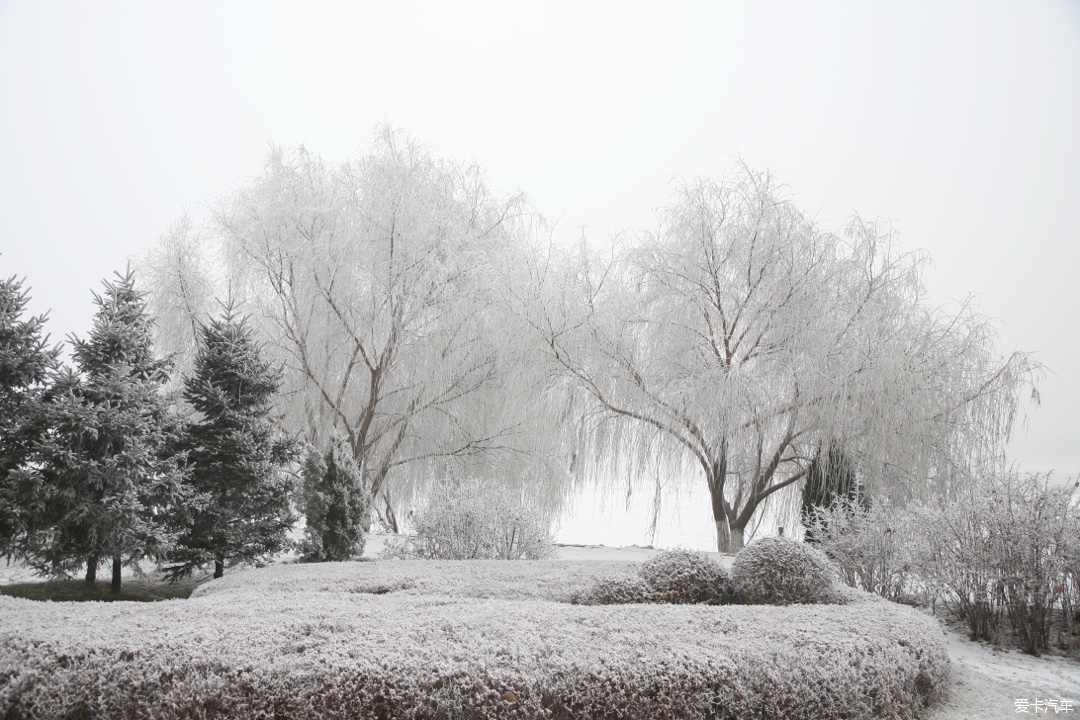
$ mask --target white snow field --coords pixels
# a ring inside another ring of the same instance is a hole
[[[944,631],[936,620],[916,610],[863,596],[845,605],[772,607],[643,605],[587,607],[562,602],[596,577],[629,574],[656,551],[640,548],[563,548],[555,560],[538,562],[443,562],[401,561],[274,566],[229,573],[198,588],[191,599],[149,603],[42,603],[0,596],[0,717],[380,717],[624,717],[923,717],[936,719],[1016,717],[1016,699],[1062,701],[1080,696],[1080,664],[1073,660],[996,653]]]

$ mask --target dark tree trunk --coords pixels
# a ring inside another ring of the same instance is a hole
[[[383,486],[386,471],[377,473],[373,476],[365,470],[365,466],[361,465],[362,484],[369,489],[370,505],[364,511],[361,528],[365,536],[371,532],[373,515],[384,521],[386,525],[390,525],[390,519],[382,515],[378,508],[379,499],[384,500],[386,508],[390,509],[389,499],[385,497]],[[396,519],[393,524],[396,526]]]
[[[87,559],[87,567],[85,581],[86,585],[90,588],[96,588],[96,578],[98,563],[98,555],[90,555]]]
[[[224,555],[217,555],[215,562],[215,568],[213,578],[219,578],[223,577],[225,566],[224,559]]]
[[[112,576],[110,592],[115,595],[120,594],[122,581],[121,576],[122,560],[120,554],[113,555],[112,570]]]
[[[727,470],[726,444],[722,444],[719,456],[710,467],[706,468],[707,482],[710,493],[711,507],[717,534],[717,546],[719,552],[727,554],[735,554],[743,547],[745,524],[737,526],[735,514],[729,507],[724,495]]]

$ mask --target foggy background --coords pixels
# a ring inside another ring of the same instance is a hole
[[[945,303],[976,293],[983,313],[999,320],[1000,351],[1031,350],[1048,367],[1039,408],[1031,408],[1009,451],[1022,470],[1080,473],[1080,350],[1076,271],[1080,256],[1076,219],[1080,191],[1080,4],[1073,2],[812,3],[501,3],[215,4],[0,2],[0,274],[26,276],[34,313],[49,311],[52,340],[87,334],[92,317],[91,290],[150,244],[187,209],[212,200],[259,171],[270,144],[301,144],[335,162],[369,143],[376,123],[388,122],[412,133],[437,155],[477,161],[500,191],[524,190],[565,236],[603,242],[612,234],[651,226],[653,209],[667,203],[673,178],[724,172],[736,158],[776,174],[821,226],[838,231],[852,212],[892,221],[904,250],[926,249],[935,262],[925,278],[934,300]],[[621,498],[578,497],[576,514],[562,522],[561,541],[615,544],[646,542],[649,490],[625,508]],[[665,500],[657,545],[716,548],[703,489]]]

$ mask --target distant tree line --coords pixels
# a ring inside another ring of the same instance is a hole
[[[395,532],[411,507],[469,479],[554,514],[582,483],[701,483],[708,491],[719,551],[736,552],[770,512],[788,526],[841,502],[951,497],[982,469],[1000,467],[1025,389],[1034,397],[1042,366],[1027,353],[1000,354],[993,325],[969,304],[951,312],[928,304],[922,278],[925,256],[899,251],[889,226],[855,217],[840,234],[821,229],[772,176],[741,165],[722,178],[699,178],[679,185],[653,231],[626,235],[604,247],[564,244],[521,194],[499,195],[477,167],[437,158],[400,132],[383,127],[359,156],[331,164],[304,148],[271,150],[262,171],[195,219],[185,218],[166,233],[140,264],[150,292],[136,293],[130,273],[107,285],[89,339],[72,341],[72,369],[41,338],[43,318],[19,320],[26,298],[14,280],[5,285],[3,486],[0,490],[2,549],[60,573],[111,559],[115,569],[146,557],[161,558],[175,575],[263,556],[281,548],[296,507],[308,517],[302,552],[312,559],[336,559],[359,553],[367,525],[376,518]]]

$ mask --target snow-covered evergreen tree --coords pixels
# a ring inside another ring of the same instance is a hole
[[[29,299],[20,279],[14,277],[0,281],[0,554],[17,554],[16,543],[24,538],[30,518],[31,502],[28,491],[33,487],[26,482],[33,448],[42,431],[40,401],[49,370],[56,365],[59,348],[48,348],[48,336],[43,333],[45,315],[22,319]]]
[[[360,470],[353,457],[347,440],[341,437],[334,437],[324,452],[312,447],[305,459],[303,470],[303,501],[306,520],[305,537],[300,549],[305,558],[312,561],[341,561],[362,555],[365,542],[363,525],[370,508],[369,494],[363,484]]]
[[[223,575],[226,562],[255,562],[287,547],[287,532],[297,521],[290,507],[292,482],[282,469],[292,456],[293,443],[274,428],[268,416],[280,382],[280,372],[271,366],[243,320],[237,317],[229,305],[222,317],[201,328],[201,344],[191,377],[185,380],[184,398],[198,414],[198,420],[187,427],[185,442],[191,485],[197,499],[180,515],[181,535],[169,572],[179,578],[213,561],[217,578]]]
[[[41,446],[36,502],[41,522],[29,544],[30,559],[38,569],[54,574],[67,574],[85,563],[87,584],[94,586],[99,561],[112,559],[112,593],[121,591],[121,567],[149,557],[160,558],[174,540],[165,520],[166,510],[183,499],[183,479],[174,454],[178,423],[165,388],[171,363],[154,355],[151,337],[152,327],[143,295],[135,290],[133,273],[129,270],[114,281],[104,281],[105,293],[93,295],[97,310],[88,340],[72,339],[75,370],[66,369],[56,373],[45,396],[44,414],[48,429]]]

